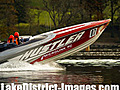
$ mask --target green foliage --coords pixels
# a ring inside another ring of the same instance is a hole
[[[28,8],[29,0],[15,0],[14,6],[17,12],[16,14],[18,17],[18,23],[24,22],[25,23],[26,22],[27,12]]]
[[[6,0],[6,2],[3,0],[1,0],[0,3],[0,39],[6,38],[7,37],[12,33],[15,31],[19,31],[21,35],[24,35],[29,34],[33,35],[45,32],[49,30],[63,27],[76,24],[94,20],[100,20],[105,19],[112,18],[112,24],[110,24],[110,28],[113,28],[108,32],[111,32],[111,36],[113,32],[115,37],[118,34],[120,34],[120,25],[119,21],[120,15],[120,1],[118,0]],[[7,9],[8,5],[10,7]],[[117,30],[116,32],[113,31]],[[6,12],[7,10],[7,14]]]
[[[43,8],[44,7],[43,2],[42,0],[29,0],[30,3],[28,4],[32,7],[36,7]]]
[[[0,27],[0,40],[4,41],[8,39],[9,35],[14,34],[15,31],[19,31],[16,27],[12,26],[10,27]]]
[[[50,27],[49,27],[42,25],[37,26],[39,25],[32,25],[31,27],[32,31],[30,32],[29,33],[29,29],[30,25],[28,24],[21,23],[15,27],[19,28],[19,31],[20,35],[30,35],[30,34],[31,33],[31,35],[35,35],[38,34],[43,33],[47,31],[49,31]]]
[[[9,34],[11,34],[13,32],[19,30],[14,26],[17,24],[18,18],[16,14],[17,12],[15,8],[14,7],[14,0],[0,0],[0,39],[3,40],[7,38]]]

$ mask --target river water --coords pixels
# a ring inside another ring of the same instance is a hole
[[[74,65],[68,65],[68,67],[66,68],[57,64],[58,63],[53,62],[45,65],[41,65],[37,63],[34,65],[29,64],[25,62],[19,62],[15,61],[17,62],[7,62],[3,64],[0,65],[0,83],[10,84],[11,83],[21,84],[24,83],[43,84],[47,83],[54,84],[66,83],[64,84],[79,84],[77,85],[84,84],[96,84],[94,85],[103,84],[115,84],[119,85],[120,83],[120,67],[119,60],[117,64],[118,65],[113,65],[117,62],[113,62],[111,66],[111,64],[104,64],[104,66],[100,65],[94,65],[90,66],[88,63],[88,65],[83,64],[82,67],[80,64],[78,65],[77,66],[75,62]],[[75,60],[72,60],[72,64],[74,61]],[[76,61],[79,62],[81,61]],[[93,60],[92,62],[94,62]],[[70,64],[70,61],[69,62]]]

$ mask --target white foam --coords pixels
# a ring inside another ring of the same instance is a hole
[[[105,67],[105,65],[116,66],[120,66],[120,60],[105,59],[89,59],[87,60],[58,60],[57,63],[53,62],[49,62],[48,64],[43,64],[43,65],[39,63],[35,63],[34,65],[28,63],[24,61],[11,61],[1,64],[0,65],[0,71],[21,71],[25,70],[23,71],[30,70],[50,70],[48,71],[53,70],[51,71],[55,70],[53,71],[58,70],[65,70],[65,67],[63,67],[57,64],[58,63],[65,64],[70,65],[68,64],[72,65],[70,64],[77,65],[86,65],[84,64],[89,65],[96,66],[100,66],[104,65]]]
[[[52,62],[48,64],[41,65],[40,63],[36,63],[33,65],[28,63],[24,61],[10,61],[5,63],[4,63],[0,65],[0,71],[16,71],[23,70],[21,71],[26,70],[63,70],[65,69],[57,64],[58,63]]]
[[[102,65],[106,66],[110,65],[111,66],[120,66],[120,60],[106,59],[89,59],[85,60],[58,60],[57,63],[62,64],[70,65],[68,64],[72,65],[70,64],[75,65],[85,65],[85,64],[89,66],[104,66]]]

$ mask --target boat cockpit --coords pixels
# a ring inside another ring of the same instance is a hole
[[[30,44],[35,42],[40,41],[48,37],[47,35],[37,35],[35,36],[19,36],[20,44],[21,45],[14,44],[16,43],[11,43],[1,42],[0,45],[0,52],[1,52],[8,49],[15,47],[18,47]]]

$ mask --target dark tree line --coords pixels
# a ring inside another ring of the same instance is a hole
[[[78,13],[79,13],[81,8],[79,7],[81,6],[79,0],[63,0],[65,1],[61,0],[50,0],[46,1],[48,0],[43,0],[43,3],[45,7],[44,10],[48,12],[50,16],[50,17],[52,20],[54,24],[55,29],[56,27],[60,27],[66,25],[68,25],[72,22],[74,22],[74,18],[77,17]]]
[[[26,22],[26,18],[25,20],[27,13],[26,15],[26,10],[27,8],[25,7],[27,2],[24,2],[27,0],[0,0],[0,39],[7,38],[5,37],[10,36],[8,35],[14,32],[14,31],[18,31],[17,26],[16,28],[16,24],[23,22]]]
[[[119,41],[120,39],[120,21],[119,23],[120,17],[120,1],[118,0],[64,0],[66,1],[60,0],[43,0],[44,7],[45,9],[43,10],[46,10],[49,14],[51,18],[54,23],[54,26],[55,28],[62,27],[74,24],[90,21],[95,20],[101,20],[111,18],[111,22],[109,26],[110,26],[109,29],[110,29],[109,32],[111,33],[111,37],[113,38],[115,37],[119,37]]]
[[[43,31],[39,30],[40,28],[40,20],[41,14],[42,12],[46,12],[48,13],[51,20],[52,26],[47,26],[48,27],[52,27],[53,29],[62,27],[72,25],[89,21],[106,19],[109,18],[111,18],[111,26],[114,26],[117,25],[118,29],[119,29],[120,29],[120,24],[118,20],[120,20],[120,1],[118,0],[0,0],[0,39],[5,38],[10,34],[16,31],[22,32],[22,34],[27,32],[29,34],[38,33],[43,32],[47,29],[43,29]],[[28,31],[25,27],[24,31],[19,25],[20,23],[24,23],[30,25],[26,27],[28,27]],[[36,5],[33,5],[33,2],[36,2]],[[45,17],[43,18],[47,18],[49,17]],[[119,30],[119,34],[120,34],[120,30]],[[114,27],[112,29],[113,31]],[[110,32],[113,33],[112,31]],[[46,25],[44,26],[46,27]]]
[[[4,37],[3,38],[8,35],[10,34],[8,33],[10,33],[16,29],[14,26],[17,22],[18,19],[16,14],[17,12],[15,9],[14,4],[14,0],[0,0],[0,37]]]
[[[28,0],[14,0],[14,6],[17,12],[16,14],[18,17],[18,23],[26,23],[27,12],[28,8],[28,4],[29,4]]]
[[[95,20],[101,20],[105,18],[111,18],[113,24],[114,22],[114,17],[115,13],[119,11],[120,9],[120,1],[118,0],[63,0],[65,1],[61,0],[43,0],[43,2],[45,9],[43,10],[46,10],[49,14],[51,18],[54,23],[55,28],[62,25],[62,26],[67,25],[72,22],[77,21],[77,19],[78,17],[80,21],[78,21],[78,23],[84,21],[82,22],[86,21],[86,18],[88,21]],[[108,11],[109,12],[104,12],[104,10],[109,6],[110,6],[109,8],[110,12]],[[106,13],[108,13],[112,14],[109,16],[105,16],[109,14]]]

